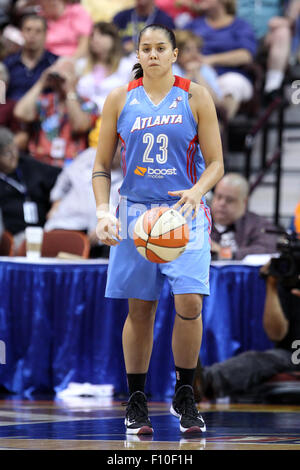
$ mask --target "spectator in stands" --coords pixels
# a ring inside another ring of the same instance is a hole
[[[48,26],[46,42],[46,48],[53,53],[62,56],[72,57],[76,59],[85,55],[88,49],[88,39],[92,29],[92,19],[86,10],[78,3],[72,4],[68,4],[66,0],[41,0],[41,5],[42,9],[41,14],[46,18]]]
[[[222,92],[218,83],[218,77],[214,68],[204,63],[202,55],[200,51],[202,46],[202,42],[201,38],[190,31],[186,30],[176,30],[175,33],[178,52],[177,62],[173,66],[173,74],[187,78],[197,83],[206,87],[210,92],[216,105],[222,100]]]
[[[177,29],[181,29],[196,16],[198,10],[199,0],[156,0],[155,2],[158,7],[169,15],[173,20]]]
[[[96,233],[97,220],[95,200],[91,183],[91,178],[96,152],[101,119],[100,117],[94,130],[90,133],[89,142],[89,148],[79,154],[71,164],[62,170],[51,192],[50,197],[52,204],[45,226],[45,231],[56,229],[77,230],[87,232],[90,239],[91,247],[90,257],[107,257],[109,253],[109,247],[100,243]],[[120,144],[117,149],[112,168],[111,179],[110,208],[115,211],[119,202],[119,194],[118,190],[122,183],[123,177],[120,165]]]
[[[111,22],[116,14],[122,10],[134,7],[135,0],[101,0],[101,2],[98,0],[81,0],[82,5],[89,13],[94,23],[101,22],[99,21]]]
[[[277,94],[281,87],[289,61],[291,49],[292,30],[296,19],[300,13],[300,2],[297,0],[291,0],[287,2],[282,2],[282,0],[262,0],[258,2],[254,0],[237,0],[237,15],[249,22],[253,27],[257,38],[259,42],[259,47],[257,59],[266,69],[264,92],[268,101]]]
[[[237,112],[241,103],[249,101],[253,95],[253,85],[250,73],[245,70],[245,66],[251,64],[256,53],[257,43],[253,29],[246,21],[236,17],[235,12],[235,0],[206,0],[199,3],[199,8],[202,14],[184,27],[203,38],[203,47],[202,51],[206,64],[214,66],[219,76],[219,84],[223,92],[228,119],[231,119]]]
[[[213,223],[211,236],[212,244],[211,248],[213,255],[216,259],[220,259],[224,258],[240,260],[250,254],[271,254],[276,252],[277,236],[274,234],[264,233],[264,230],[276,230],[276,227],[265,218],[247,210],[249,187],[247,180],[241,175],[233,173],[228,173],[219,181],[215,188],[211,205],[211,210]]]
[[[122,46],[118,31],[115,25],[111,23],[99,22],[94,25],[89,44],[89,51],[87,57],[82,58],[77,61],[76,69],[80,76],[77,86],[77,91],[79,95],[90,99],[98,105],[99,112],[101,112],[105,99],[110,91],[118,86],[124,85],[132,79],[132,67],[136,62],[136,58],[122,57]]]
[[[16,251],[24,237],[24,231],[27,225],[32,225],[43,226],[46,220],[46,215],[50,208],[49,194],[61,169],[52,166],[46,165],[37,161],[26,154],[20,154],[14,142],[14,137],[11,131],[1,126],[0,131],[0,206],[2,210],[3,222],[6,229],[14,235],[15,245]]]
[[[122,10],[114,17],[113,21],[118,28],[122,40],[124,51],[128,54],[136,51],[137,47],[137,41],[140,31],[147,25],[156,23],[157,24],[162,24],[173,30],[175,26],[173,20],[163,11],[156,7],[154,0],[135,0],[135,7],[133,8]]]
[[[45,49],[45,45],[47,26],[45,19],[36,15],[28,15],[22,20],[21,27],[21,31],[25,41],[21,51],[5,58],[4,62],[8,69],[10,77],[7,93],[7,98],[17,101],[33,86],[40,77],[43,71],[52,65],[56,61],[58,57]]]
[[[55,64],[46,70],[35,84],[16,105],[14,112],[17,118],[27,123],[34,123],[35,127],[28,135],[29,139],[28,148],[31,155],[35,158],[49,164],[62,167],[87,147],[87,139],[88,133],[95,123],[98,117],[97,105],[89,100],[79,97],[76,91],[77,82],[73,60],[61,57]],[[45,93],[48,88],[52,92]]]
[[[294,340],[300,341],[300,289],[290,291],[277,279],[268,274],[269,263],[260,270],[266,277],[266,295],[263,316],[263,327],[270,341],[274,342],[275,348],[264,351],[247,351],[221,362],[202,368],[199,360],[197,367],[194,384],[195,399],[199,402],[205,397],[210,400],[226,396],[236,396],[240,394],[251,393],[255,387],[264,383],[278,373],[299,370],[299,365],[292,359],[295,352]]]

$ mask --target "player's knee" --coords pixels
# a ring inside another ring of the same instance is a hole
[[[201,316],[201,312],[197,314],[194,316],[188,315],[184,316],[180,314],[177,311],[176,314],[181,320],[188,320],[186,321],[193,320],[191,321],[196,320],[198,320]]]
[[[201,317],[202,307],[202,298],[198,295],[194,295],[190,296],[186,296],[181,302],[177,302],[177,305],[175,305],[177,315],[181,318],[184,319],[193,320]]]
[[[176,311],[176,312],[179,317],[180,318],[184,320],[196,320],[201,317],[202,304],[196,303],[195,304],[191,304],[177,310]]]

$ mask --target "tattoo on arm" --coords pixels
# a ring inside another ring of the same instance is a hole
[[[105,177],[109,179],[111,179],[111,175],[108,173],[104,171],[94,171],[92,175],[92,179],[98,177]]]
[[[192,94],[190,92],[188,95],[188,96],[189,101],[192,97]]]

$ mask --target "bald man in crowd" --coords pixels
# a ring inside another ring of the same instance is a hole
[[[213,259],[233,259],[240,260],[250,254],[271,254],[276,252],[277,235],[264,232],[267,230],[279,230],[264,217],[251,212],[247,209],[249,193],[249,186],[247,180],[239,174],[235,173],[228,173],[219,181],[215,188],[212,201],[211,208],[213,223],[211,236],[212,242],[212,251]]]

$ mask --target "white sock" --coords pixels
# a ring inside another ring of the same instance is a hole
[[[279,89],[282,83],[284,77],[284,73],[280,70],[268,70],[266,73],[266,77],[264,90],[267,94],[268,93],[274,90]]]

